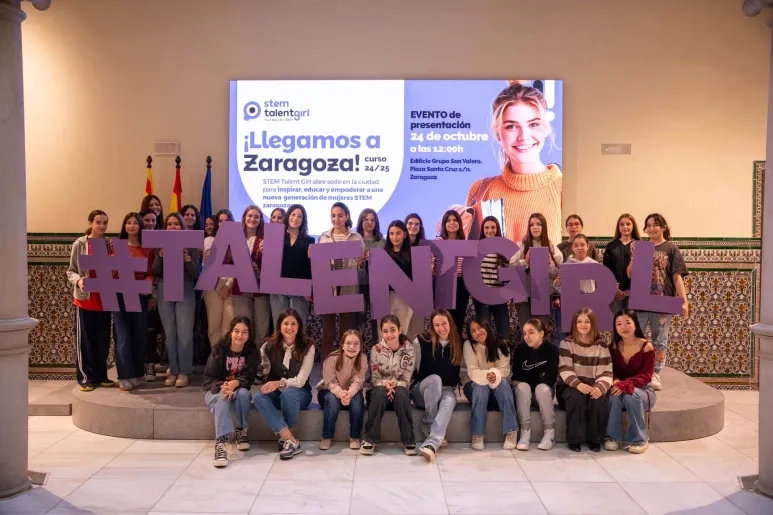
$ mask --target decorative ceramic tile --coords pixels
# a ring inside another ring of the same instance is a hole
[[[766,167],[766,161],[754,161],[753,180],[753,238],[762,238],[762,225],[763,221],[762,217],[763,209],[763,195],[764,179]]]

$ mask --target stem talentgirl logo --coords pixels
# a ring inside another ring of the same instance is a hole
[[[303,118],[308,117],[310,113],[310,109],[301,110],[291,108],[289,101],[281,100],[269,100],[262,103],[251,101],[246,103],[243,108],[244,120],[248,121],[256,119],[263,115],[263,119],[267,121],[297,121]]]

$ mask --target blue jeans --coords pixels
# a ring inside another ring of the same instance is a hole
[[[454,388],[442,385],[439,375],[434,374],[425,378],[411,388],[411,396],[416,407],[425,411],[422,420],[422,431],[425,437],[424,445],[431,445],[435,450],[439,449],[444,438],[456,405],[456,396]]]
[[[666,361],[665,354],[669,344],[668,336],[673,315],[643,311],[638,311],[636,314],[642,330],[646,333],[647,326],[649,323],[651,335],[651,339],[656,355],[655,373],[660,372]],[[662,356],[658,358],[658,353]]]
[[[172,375],[193,373],[193,338],[196,303],[193,283],[188,280],[184,280],[184,297],[182,301],[164,301],[164,279],[161,278],[158,285],[158,291],[159,297],[158,308],[166,338],[166,345],[170,371]]]
[[[113,312],[113,319],[115,327],[115,357],[119,381],[135,378],[140,378],[144,376],[144,364],[147,351],[147,339],[148,297],[140,295],[140,300],[142,311],[138,312],[126,312],[123,300],[123,296],[119,293],[118,298],[121,311]]]
[[[510,335],[510,330],[509,311],[507,303],[496,305],[490,305],[481,303],[473,298],[476,315],[484,318],[488,321],[493,314],[495,323],[495,327],[499,336],[505,341],[509,341]]]
[[[270,297],[270,303],[272,316],[275,331],[278,331],[278,319],[280,314],[284,311],[290,308],[295,309],[300,315],[302,324],[306,324],[309,313],[309,302],[303,296],[294,296],[271,294]]]
[[[264,394],[259,391],[254,395],[253,404],[269,425],[274,433],[278,434],[282,430],[296,425],[298,416],[301,410],[307,409],[311,402],[312,397],[310,388],[301,388],[289,387],[282,391],[276,390],[268,394]]]
[[[646,425],[646,412],[651,410],[655,403],[656,398],[653,390],[636,388],[633,394],[609,395],[608,403],[609,416],[607,426],[607,436],[615,441],[633,445],[641,444],[648,441]],[[623,437],[623,429],[622,414],[624,408],[627,413],[630,423],[627,433]]]
[[[324,410],[322,437],[324,439],[333,439],[335,431],[336,422],[340,409],[349,409],[350,426],[349,437],[355,439],[360,439],[363,425],[365,409],[364,397],[361,390],[355,396],[351,398],[348,406],[343,406],[340,399],[328,390],[318,390],[318,400],[320,407]]]
[[[464,385],[463,390],[465,396],[471,403],[471,432],[473,436],[484,436],[486,431],[487,413],[490,407],[497,407],[502,412],[503,424],[503,433],[507,434],[518,430],[518,426],[512,389],[508,381],[502,380],[495,389],[475,383],[471,381]]]
[[[245,388],[237,388],[235,397],[230,400],[225,399],[222,393],[213,394],[210,390],[205,393],[205,401],[207,406],[214,415],[216,434],[216,438],[234,433],[234,427],[231,413],[232,407],[235,412],[237,422],[236,427],[240,429],[248,429],[248,423],[247,416],[251,406],[251,395],[249,390]]]

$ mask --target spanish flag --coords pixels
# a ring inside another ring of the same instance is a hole
[[[170,213],[179,212],[183,204],[182,203],[181,168],[180,163],[181,161],[178,155],[176,159],[176,170],[175,179],[170,205]]]
[[[153,195],[153,185],[152,164],[152,160],[151,156],[147,156],[146,180],[145,191],[145,195]]]
[[[147,175],[145,189],[145,195],[152,195],[153,193],[153,185],[152,168],[148,167],[147,170]]]

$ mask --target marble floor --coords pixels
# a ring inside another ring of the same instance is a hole
[[[277,459],[275,444],[260,443],[244,454],[233,450],[226,470],[212,467],[214,441],[156,441],[121,439],[87,433],[76,428],[69,417],[29,417],[29,469],[51,473],[46,484],[16,498],[0,502],[0,514],[56,514],[90,513],[171,514],[193,513],[292,514],[548,514],[732,514],[773,515],[773,500],[740,489],[737,477],[758,472],[758,392],[727,391],[726,396],[726,427],[719,435],[695,441],[655,444],[643,455],[635,456],[624,452],[572,453],[563,444],[551,451],[504,451],[494,443],[482,452],[471,451],[468,445],[456,444],[440,452],[435,464],[404,456],[393,444],[380,447],[374,457],[361,456],[339,445],[326,452],[318,451],[315,442],[304,442],[304,454],[284,463]],[[30,396],[35,394],[47,385],[31,384]]]

